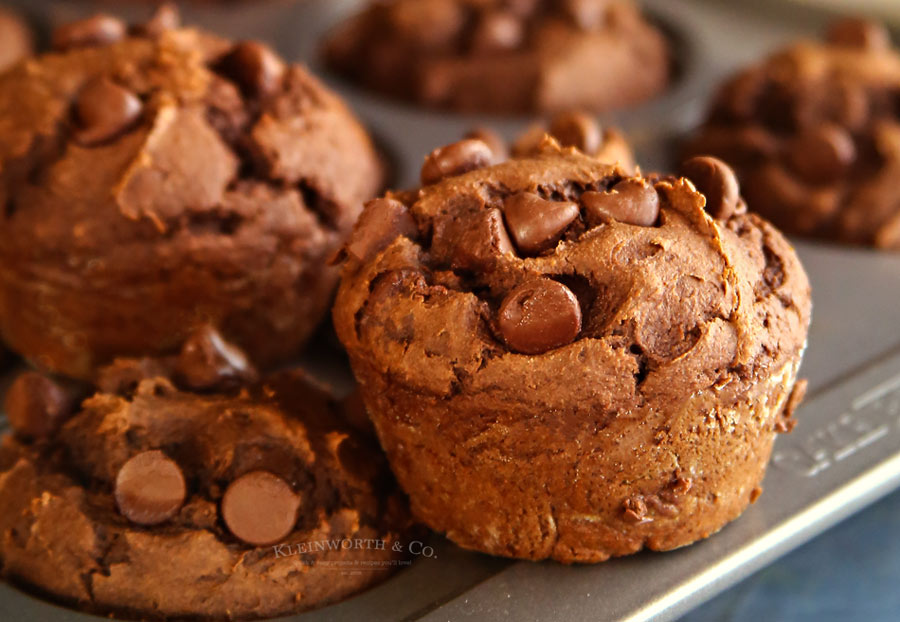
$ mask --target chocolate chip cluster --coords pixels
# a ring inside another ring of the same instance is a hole
[[[789,232],[888,248],[900,248],[900,212],[892,173],[900,163],[900,57],[892,47],[887,30],[881,25],[856,19],[845,19],[832,24],[822,42],[802,42],[778,52],[760,64],[742,71],[722,87],[713,103],[707,122],[687,147],[690,154],[715,154],[736,168],[750,207]]]

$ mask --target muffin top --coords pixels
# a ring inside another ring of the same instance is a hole
[[[553,407],[577,401],[579,394],[602,395],[611,409],[684,398],[700,388],[752,382],[796,358],[805,342],[810,313],[809,281],[792,248],[770,224],[746,211],[732,172],[718,160],[703,157],[685,163],[689,178],[632,175],[548,139],[539,153],[489,167],[480,166],[471,156],[479,150],[465,141],[435,151],[422,170],[424,187],[414,192],[391,194],[368,204],[346,248],[347,260],[334,314],[336,327],[355,364],[369,366],[416,390],[443,397],[463,392],[509,391],[514,397]],[[564,381],[565,389],[534,392],[533,387],[554,387],[576,368],[580,375],[577,382]]]
[[[4,71],[20,60],[33,52],[33,36],[30,29],[18,15],[0,6],[0,72]]]
[[[377,191],[383,174],[371,141],[345,105],[302,67],[286,65],[271,49],[257,42],[233,43],[204,32],[179,27],[177,14],[165,6],[149,22],[129,29],[120,20],[104,15],[59,27],[53,36],[54,51],[26,61],[0,78],[0,205],[4,206],[0,251],[6,264],[42,270],[43,278],[66,279],[73,272],[96,288],[145,276],[149,266],[163,275],[187,262],[215,266],[225,276],[268,265],[273,253],[284,251],[314,259],[330,254],[357,217],[360,202]]]
[[[504,113],[559,110],[575,107],[605,109],[639,101],[663,90],[669,75],[668,45],[661,33],[644,19],[639,10],[630,0],[396,0],[375,3],[343,24],[330,37],[325,48],[326,60],[338,71],[372,89],[430,106]]]
[[[5,534],[31,520],[31,537],[0,544],[4,572],[66,599],[74,597],[93,609],[216,617],[271,616],[327,603],[386,575],[383,569],[363,569],[354,580],[336,577],[333,567],[318,571],[318,561],[400,559],[389,544],[380,550],[305,550],[303,559],[292,549],[301,543],[340,538],[397,539],[409,526],[408,514],[376,444],[346,424],[333,398],[300,371],[284,371],[259,380],[240,352],[209,329],[196,333],[178,356],[161,359],[119,359],[101,372],[98,389],[68,421],[61,414],[59,386],[32,373],[19,379],[6,401],[16,436],[7,436],[0,447],[0,485],[5,511],[0,511],[0,526]],[[41,545],[59,552],[45,561],[23,558]],[[164,590],[172,590],[159,607],[147,605]],[[34,425],[52,413],[57,425]],[[27,401],[15,396],[28,388]]]
[[[852,243],[900,250],[900,195],[894,182],[900,163],[900,58],[884,26],[851,18],[832,23],[823,41],[801,41],[738,73],[721,88],[711,107],[708,120],[687,149],[692,153],[714,153],[734,166],[740,176],[748,204],[788,232],[831,238]]]

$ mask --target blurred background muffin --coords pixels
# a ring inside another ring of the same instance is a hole
[[[33,52],[33,36],[30,28],[19,15],[4,7],[0,6],[0,72],[4,71],[23,58]]]

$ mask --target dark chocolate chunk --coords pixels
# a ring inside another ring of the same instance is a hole
[[[556,116],[551,122],[548,129],[549,133],[564,147],[573,147],[587,154],[594,154],[599,151],[603,141],[602,129],[594,117],[582,112],[568,112]]]
[[[611,219],[630,224],[642,226],[653,226],[658,218],[660,206],[659,196],[654,187],[645,179],[624,179],[616,184],[607,192],[586,192],[582,195],[581,200],[585,207],[585,215],[589,226],[595,226]]]
[[[814,183],[827,183],[843,175],[856,159],[856,148],[852,136],[844,129],[838,125],[826,124],[802,132],[790,141],[787,152],[788,161],[792,169],[807,181]]]
[[[127,34],[126,24],[118,18],[103,14],[69,23],[55,29],[52,35],[52,44],[53,48],[60,51],[78,47],[99,46],[111,44],[122,40]]]
[[[683,162],[681,168],[681,174],[689,179],[706,198],[706,210],[713,218],[725,220],[740,211],[740,189],[734,172],[728,165],[716,158],[708,156],[698,156]]]
[[[573,292],[561,283],[545,278],[538,278],[522,284],[510,292],[502,302],[499,313],[499,329],[508,347],[515,351],[526,354],[539,354],[570,343],[579,335],[582,323],[582,312],[578,301]]]
[[[74,404],[68,392],[50,378],[37,372],[24,372],[13,381],[6,393],[4,407],[9,422],[15,432],[22,437],[32,439],[46,438],[54,434],[69,416],[72,412]]]
[[[255,471],[246,474],[233,482],[226,491],[221,504],[222,518],[233,535],[247,544],[258,546],[274,544],[282,540],[292,532],[296,523],[301,500],[286,481],[266,471]]]
[[[186,498],[186,483],[181,470],[178,465],[161,451],[153,450],[140,453],[128,460],[119,471],[115,483],[115,498],[120,512],[133,523],[146,526],[156,525],[171,519],[179,512]]]
[[[480,270],[490,267],[500,255],[509,254],[514,254],[514,249],[503,221],[502,213],[496,207],[470,216],[468,221],[459,224],[459,230],[456,235],[456,242],[451,262],[453,268]]]
[[[196,329],[185,342],[178,357],[175,368],[178,380],[188,387],[197,390],[221,389],[242,383],[251,382],[257,377],[256,370],[241,350],[223,339],[216,329],[208,325],[203,325]]]
[[[507,198],[504,202],[504,215],[511,234],[519,251],[524,254],[535,255],[554,246],[570,224],[578,217],[580,210],[578,205],[572,202],[546,200],[536,194],[528,192],[521,192]]]
[[[75,139],[82,145],[93,146],[113,139],[131,127],[141,117],[143,106],[141,100],[132,92],[105,77],[101,77],[90,82],[79,92],[75,107],[79,129],[75,132]]]
[[[223,73],[237,83],[244,93],[254,96],[268,96],[280,90],[286,69],[284,62],[269,46],[257,41],[243,41],[235,45],[222,61],[221,66]]]
[[[416,224],[406,205],[396,200],[384,198],[380,198],[369,202],[360,217],[352,235],[346,247],[348,253],[360,261],[367,261],[389,245],[397,237],[404,236],[415,239],[418,234]]]
[[[460,175],[470,171],[491,165],[494,158],[494,154],[490,147],[483,141],[475,139],[465,139],[434,150],[426,159],[421,171],[421,180],[424,186],[434,184],[445,178]]]

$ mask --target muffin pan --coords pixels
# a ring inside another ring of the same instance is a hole
[[[644,553],[587,567],[511,562],[464,551],[434,535],[413,565],[378,587],[342,603],[289,619],[316,620],[452,620],[475,619],[546,620],[671,620],[900,485],[900,313],[896,292],[900,290],[900,256],[853,248],[794,240],[813,285],[814,312],[807,353],[800,375],[810,380],[810,395],[797,412],[798,428],[777,440],[763,495],[741,518],[704,542],[671,553]],[[797,37],[818,35],[830,17],[828,13],[766,0],[758,3],[646,0],[644,6],[672,37],[678,69],[670,90],[658,100],[604,118],[628,132],[644,169],[674,169],[677,140],[700,119],[714,86],[728,73]],[[386,100],[341,81],[322,67],[317,50],[326,31],[361,4],[360,0],[266,0],[217,6],[207,3],[183,7],[184,22],[206,27],[232,37],[268,39],[289,59],[304,61],[336,88],[377,135],[396,166],[394,186],[415,185],[423,157],[435,147],[457,139],[474,126],[492,126],[510,139],[526,128],[533,119],[440,113]],[[83,622],[102,619],[55,606],[6,584],[0,584],[0,620]],[[131,17],[146,15],[147,5],[69,0],[4,0],[51,24],[105,9]],[[342,392],[351,386],[348,368],[335,340],[324,330],[302,357],[304,366]]]

